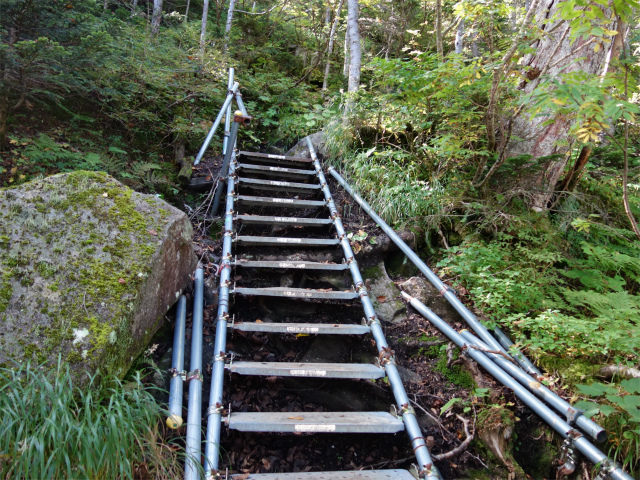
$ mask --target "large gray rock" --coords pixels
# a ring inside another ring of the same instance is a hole
[[[403,322],[406,318],[406,307],[400,299],[400,292],[388,275],[385,268],[384,262],[380,261],[377,265],[365,269],[363,273],[368,285],[369,295],[373,304],[374,308],[379,319],[391,323],[398,323]]]
[[[191,245],[192,230],[186,214],[152,195],[145,195],[134,192],[106,174],[94,172],[75,172],[50,177],[0,192],[0,366],[28,360],[54,365],[59,355],[69,365],[80,385],[98,369],[103,373],[123,376],[163,321],[163,315],[177,299],[196,265]]]
[[[460,320],[460,316],[450,303],[441,295],[434,286],[421,277],[412,277],[398,285],[402,290],[423,303],[437,315],[450,323]]]
[[[326,142],[323,130],[307,136],[310,138],[315,150],[317,154],[323,157],[327,157]],[[305,158],[310,158],[310,154],[308,149],[306,137],[301,140],[284,155]]]

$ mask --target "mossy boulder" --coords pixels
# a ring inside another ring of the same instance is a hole
[[[406,318],[406,308],[403,302],[399,299],[400,292],[388,275],[385,268],[384,262],[380,261],[379,263],[371,267],[365,269],[363,273],[368,285],[370,291],[369,295],[373,304],[377,316],[383,321],[391,323],[402,323]]]
[[[10,189],[0,190],[0,365],[7,366],[29,360],[44,364],[57,362],[59,356],[70,365],[79,385],[99,369],[101,373],[123,376],[162,323],[164,314],[175,302],[196,266],[196,259],[191,248],[192,228],[185,214],[155,196],[136,193],[104,173],[79,171],[38,180]]]

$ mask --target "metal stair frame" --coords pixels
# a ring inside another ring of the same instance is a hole
[[[307,145],[311,154],[324,195],[339,238],[356,287],[359,292],[362,305],[379,353],[395,398],[397,403],[398,411],[401,416],[418,462],[418,474],[421,479],[441,480],[441,476],[434,465],[416,417],[415,411],[411,406],[396,365],[395,358],[391,353],[380,322],[376,314],[357,264],[338,211],[333,200],[324,174],[312,143],[307,136]]]
[[[222,258],[220,265],[220,275],[219,298],[215,339],[214,356],[212,364],[211,387],[209,406],[206,412],[207,416],[207,424],[204,461],[205,479],[209,480],[214,478],[217,473],[219,462],[219,450],[221,433],[223,404],[222,403],[225,366],[227,333],[227,320],[229,316],[229,297],[231,286],[232,241],[234,214],[235,168],[237,163],[234,155],[230,164],[227,187]]]

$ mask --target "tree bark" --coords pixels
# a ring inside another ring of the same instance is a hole
[[[133,16],[135,15],[138,2],[138,0],[133,0],[131,4],[131,16]]]
[[[325,91],[327,90],[328,79],[330,70],[332,50],[333,52],[335,34],[340,17],[340,13],[344,2],[344,0],[340,0],[338,5],[336,9],[335,17],[332,25],[329,37],[329,42],[328,46],[326,63],[323,82],[322,90]]]
[[[560,158],[545,162],[539,169],[533,169],[534,163],[519,181],[521,186],[532,192],[531,208],[536,211],[545,210],[550,201],[557,183],[568,161],[568,147],[559,145],[558,141],[566,138],[571,122],[568,118],[558,117],[552,124],[544,124],[549,121],[549,116],[538,116],[530,119],[528,115],[520,115],[513,119],[511,127],[512,139],[507,145],[504,154],[505,158],[526,154],[532,155],[534,159],[559,154]],[[572,43],[569,36],[559,27],[552,32],[542,37],[535,46],[536,54],[524,58],[524,64],[529,67],[527,76],[529,80],[521,89],[523,95],[529,94],[537,85],[537,75],[546,73],[549,80],[555,79],[564,74],[580,70],[592,74],[598,74],[604,65],[608,49],[601,49],[596,53],[592,47],[580,48],[591,40],[580,37]],[[557,3],[552,1],[544,1],[535,6],[535,21],[544,30],[550,30],[552,25],[543,23],[547,18],[553,18],[558,9]]]
[[[361,69],[361,42],[358,22],[359,8],[358,0],[348,0],[348,20],[349,42],[350,62],[349,69],[348,92],[354,92],[359,90]]]
[[[153,9],[151,25],[151,35],[158,35],[162,16],[162,10],[163,0],[154,0],[153,5]]]
[[[560,192],[569,192],[574,190],[583,174],[585,166],[587,165],[592,150],[592,146],[583,146],[580,153],[573,166],[562,181],[557,190]]]
[[[443,47],[442,22],[442,0],[436,0],[436,45],[438,58],[441,63],[444,59]]]
[[[456,54],[462,54],[463,50],[463,42],[465,23],[464,19],[461,19],[458,25],[456,33],[454,46]]]
[[[228,45],[231,28],[233,19],[233,15],[235,7],[236,0],[230,0],[226,24],[225,28],[224,47],[223,51],[226,53],[228,49]]]
[[[209,0],[204,0],[203,5],[203,9],[201,29],[200,42],[200,47],[201,57],[204,53],[204,50],[206,42],[207,25],[209,8]],[[225,51],[226,49],[226,41],[225,43]]]
[[[349,71],[350,58],[349,57],[349,32],[348,25],[345,29],[344,52],[343,75],[346,79],[348,77]]]
[[[185,11],[185,15],[184,22],[187,22],[188,20],[188,16],[190,4],[190,0],[187,0],[187,3]]]

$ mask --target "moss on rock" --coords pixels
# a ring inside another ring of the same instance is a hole
[[[84,379],[85,373],[97,371],[122,376],[161,323],[163,313],[177,300],[177,295],[195,266],[190,244],[191,228],[185,215],[154,196],[136,193],[103,172],[77,172],[53,176],[0,192],[0,313],[5,316],[0,328],[0,363],[30,359],[55,361],[59,355],[72,366],[73,373]]]

